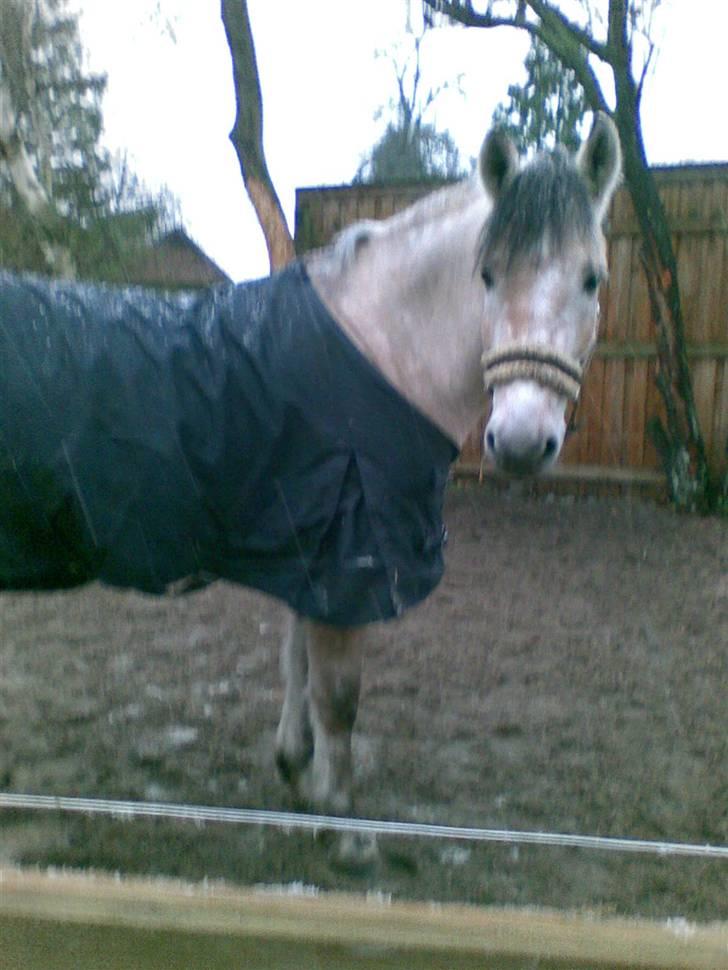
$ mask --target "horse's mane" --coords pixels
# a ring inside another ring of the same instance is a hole
[[[540,257],[546,244],[556,249],[573,236],[587,236],[595,230],[594,212],[587,185],[570,157],[561,148],[551,152],[539,154],[528,164],[504,187],[482,232],[479,251],[479,262],[487,259],[495,250],[503,255],[508,265]]]

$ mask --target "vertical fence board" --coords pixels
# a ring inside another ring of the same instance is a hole
[[[586,435],[582,463],[591,465],[599,464],[601,441],[601,410],[604,393],[605,369],[605,361],[598,358],[593,360],[590,369],[590,388],[585,388],[586,398],[585,431]]]
[[[600,339],[607,342],[619,342],[626,340],[626,327],[629,316],[630,297],[632,278],[632,239],[629,235],[613,239],[610,249],[609,279],[605,311]]]
[[[605,361],[605,375],[602,408],[601,446],[598,464],[607,467],[613,467],[621,464],[621,445],[624,434],[624,405],[625,375],[624,360],[610,359]]]
[[[728,335],[728,231],[719,236],[716,243],[716,254],[714,266],[714,271],[718,279],[718,285],[716,298],[717,306],[717,311],[713,319],[712,324],[710,339],[715,344],[726,343],[726,335]],[[726,226],[728,230],[728,212],[726,213]]]
[[[649,419],[658,418],[664,423],[667,419],[664,405],[656,383],[656,376],[658,365],[658,360],[654,356],[649,362],[645,372],[644,380],[646,401],[645,406],[645,431],[643,445],[643,463],[641,467],[648,469],[659,469],[661,465],[661,460],[648,432]]]
[[[714,413],[711,438],[712,446],[710,455],[714,467],[720,467],[721,461],[724,465],[728,460],[728,358],[722,358],[717,368]]]
[[[712,414],[715,397],[716,379],[716,361],[709,359],[701,359],[693,362],[691,370],[692,375],[696,410],[700,426],[703,430],[706,447],[709,454],[713,451],[712,428]]]
[[[626,442],[625,465],[635,468],[643,467],[645,430],[645,391],[648,362],[644,360],[635,359],[628,362],[627,378],[626,382],[627,388],[625,396],[626,424],[627,429]]]

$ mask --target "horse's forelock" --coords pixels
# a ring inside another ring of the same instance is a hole
[[[553,251],[573,238],[589,238],[596,229],[594,212],[587,186],[570,157],[562,150],[558,149],[551,153],[539,155],[514,178],[498,199],[484,227],[481,237],[478,256],[481,263],[496,253],[503,259],[508,270],[524,262],[538,262],[547,248]]]

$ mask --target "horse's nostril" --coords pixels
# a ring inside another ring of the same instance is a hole
[[[558,443],[556,437],[552,436],[549,436],[546,441],[544,448],[543,457],[546,458],[552,457],[556,452],[558,448]]]
[[[495,439],[495,434],[491,431],[486,432],[486,444],[489,450],[494,453],[496,444]]]

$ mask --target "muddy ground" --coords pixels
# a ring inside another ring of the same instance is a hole
[[[536,498],[469,487],[452,487],[446,507],[450,534],[447,576],[432,599],[397,623],[371,631],[355,745],[358,813],[362,816],[486,827],[564,832],[728,845],[728,522],[681,517],[653,504],[625,499]],[[13,791],[285,809],[292,805],[273,769],[272,747],[281,699],[277,652],[284,616],[279,606],[257,594],[222,584],[176,599],[147,598],[93,586],[64,594],[0,596],[0,788]],[[543,906],[692,919],[728,919],[728,865],[725,861],[621,855],[597,851],[382,839],[380,862],[360,874],[332,868],[324,845],[307,834],[270,829],[34,814],[0,810],[0,862],[97,868],[254,884],[291,883],[426,899]]]

